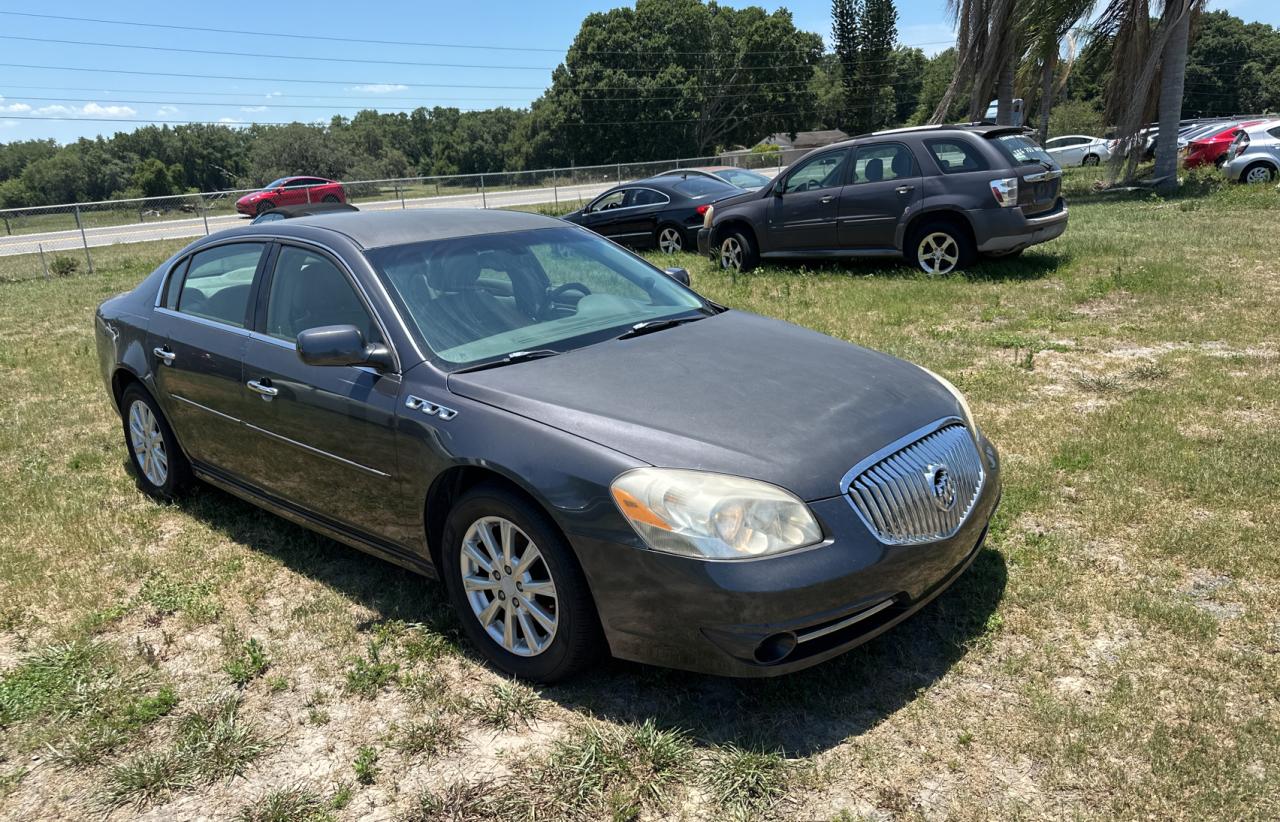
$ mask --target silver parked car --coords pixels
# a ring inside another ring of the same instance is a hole
[[[1224,172],[1230,180],[1242,183],[1264,183],[1273,181],[1280,177],[1280,119],[1271,119],[1240,131],[1228,152]]]
[[[1110,159],[1112,151],[1108,141],[1101,138],[1084,135],[1070,135],[1057,137],[1047,140],[1044,146],[1046,152],[1057,161],[1061,167],[1076,166],[1095,166]]]

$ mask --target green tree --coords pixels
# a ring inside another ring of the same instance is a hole
[[[843,124],[846,129],[856,133],[874,130],[894,121],[897,115],[895,84],[898,79],[898,62],[895,52],[897,36],[897,12],[893,0],[834,0],[832,8],[833,38],[836,53],[841,67],[844,96]]]
[[[182,193],[183,167],[177,163],[167,167],[159,158],[152,157],[144,160],[136,167],[132,175],[132,185],[145,197],[161,197]]]

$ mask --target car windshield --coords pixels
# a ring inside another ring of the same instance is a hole
[[[501,358],[516,352],[546,349],[565,351],[611,338],[641,322],[711,313],[712,309],[697,296],[645,261],[590,233],[570,226],[436,240],[376,249],[366,254],[429,349],[445,364],[463,366]]]
[[[996,137],[992,142],[1000,149],[1002,153],[1016,165],[1041,164],[1056,165],[1051,156],[1042,148],[1028,137],[1020,134],[1005,134]]]

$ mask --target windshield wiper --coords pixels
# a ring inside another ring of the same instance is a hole
[[[629,330],[618,336],[618,340],[631,338],[702,319],[702,316],[663,319],[639,322],[631,326]]]
[[[557,355],[562,352],[549,349],[537,349],[512,352],[498,359],[456,369],[449,373],[454,374],[465,373],[489,369],[526,361],[544,358]]]

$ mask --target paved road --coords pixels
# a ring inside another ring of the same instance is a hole
[[[362,211],[428,208],[505,207],[567,201],[587,200],[609,188],[613,184],[584,184],[584,185],[499,192],[451,195],[407,200],[403,204],[398,199],[357,204]],[[183,239],[202,236],[206,233],[204,220],[198,217],[85,229],[85,238],[90,247],[168,239]],[[39,244],[47,252],[74,250],[83,248],[80,231],[67,230],[0,237],[0,256],[36,253]],[[213,231],[248,224],[248,219],[236,214],[208,218],[208,231]]]

